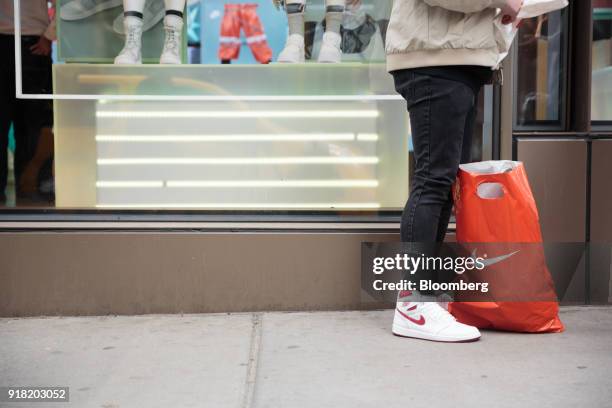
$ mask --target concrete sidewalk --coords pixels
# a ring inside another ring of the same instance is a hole
[[[561,317],[568,329],[563,334],[531,335],[485,332],[480,342],[465,344],[442,344],[394,337],[389,332],[393,311],[161,316],[0,319],[0,386],[70,386],[70,403],[0,403],[0,407],[85,407],[90,408],[158,407],[315,408],[398,407],[612,407],[612,307],[563,308]]]

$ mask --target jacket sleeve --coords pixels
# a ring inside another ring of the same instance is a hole
[[[424,2],[433,7],[441,7],[453,11],[465,13],[473,13],[482,11],[488,8],[501,8],[506,4],[505,0],[423,0]]]

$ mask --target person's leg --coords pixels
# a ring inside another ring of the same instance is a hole
[[[461,159],[466,122],[475,102],[474,92],[464,83],[417,74],[410,71],[399,71],[394,74],[397,89],[407,101],[411,124],[415,163],[410,196],[402,216],[401,229],[402,242],[430,243],[439,241],[439,227],[448,221],[442,218],[443,210],[447,204],[452,185],[455,180]]]
[[[467,115],[463,136],[461,157],[460,164],[471,163],[472,159],[471,155],[472,139],[476,119],[478,95],[475,95],[474,102],[471,110]],[[448,198],[442,209],[438,226],[438,231],[436,237],[436,242],[443,242],[446,235],[451,214],[453,205],[453,200],[452,193],[449,193]]]
[[[5,198],[5,190],[7,185],[8,173],[8,136],[13,117],[15,98],[14,44],[14,37],[9,35],[0,35],[0,54],[5,56],[0,62],[0,204],[2,204]]]
[[[25,191],[22,184],[24,171],[35,155],[42,128],[52,128],[53,122],[52,101],[37,99],[18,99],[15,103],[14,130],[16,146],[14,166],[16,187],[18,198],[22,198],[27,194],[31,198],[36,197],[37,189],[38,173],[31,175]],[[25,94],[52,94],[52,62],[50,56],[35,55],[30,50],[31,45],[38,41],[38,37],[24,36],[22,40],[22,86]]]
[[[123,0],[124,18],[125,43],[122,50],[113,62],[116,64],[140,64],[142,60],[141,52],[142,44],[143,16],[143,11],[146,0]]]
[[[474,92],[462,83],[419,74],[409,70],[393,72],[397,91],[406,99],[410,114],[415,162],[415,168],[410,196],[402,217],[401,230],[402,241],[411,243],[408,249],[409,255],[418,256],[423,252],[428,256],[437,255],[429,247],[434,250],[440,226],[444,221],[442,212],[447,204],[452,184],[455,179],[461,158],[466,121],[474,101]],[[474,341],[480,338],[480,332],[474,327],[459,323],[435,301],[435,297],[416,299],[411,292],[399,292],[392,329],[394,335],[446,342]],[[417,280],[435,277],[428,271],[419,270],[412,278]],[[435,295],[429,293],[419,295]]]

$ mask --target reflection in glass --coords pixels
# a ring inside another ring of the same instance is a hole
[[[592,121],[608,121],[612,120],[612,0],[595,0],[593,14],[593,56],[592,99]]]
[[[549,14],[523,21],[515,41],[518,48],[516,96],[516,115],[515,120],[517,125],[529,125],[544,122],[551,122],[558,123],[561,119],[561,109],[565,96],[562,92],[562,79],[565,75],[565,67],[563,51],[563,11],[557,11]]]

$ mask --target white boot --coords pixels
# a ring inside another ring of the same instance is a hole
[[[341,37],[338,33],[332,32],[325,32],[323,36],[322,42],[318,59],[318,63],[340,63],[342,55],[341,46]]]
[[[143,23],[141,18],[131,17],[124,18],[124,24],[126,35],[125,45],[114,61],[115,64],[141,64],[142,60],[141,54],[142,30]]]
[[[293,34],[288,37],[285,47],[281,52],[278,57],[277,62],[282,63],[305,63],[305,52],[304,37],[299,34]]]
[[[480,337],[480,331],[475,327],[467,325],[457,322],[453,316],[436,302],[397,302],[396,307],[392,330],[394,334],[399,336],[443,342],[465,342],[478,340]]]
[[[177,16],[172,15],[168,15],[164,18],[165,40],[163,50],[160,59],[160,64],[181,64],[181,38],[183,23],[183,19]]]

